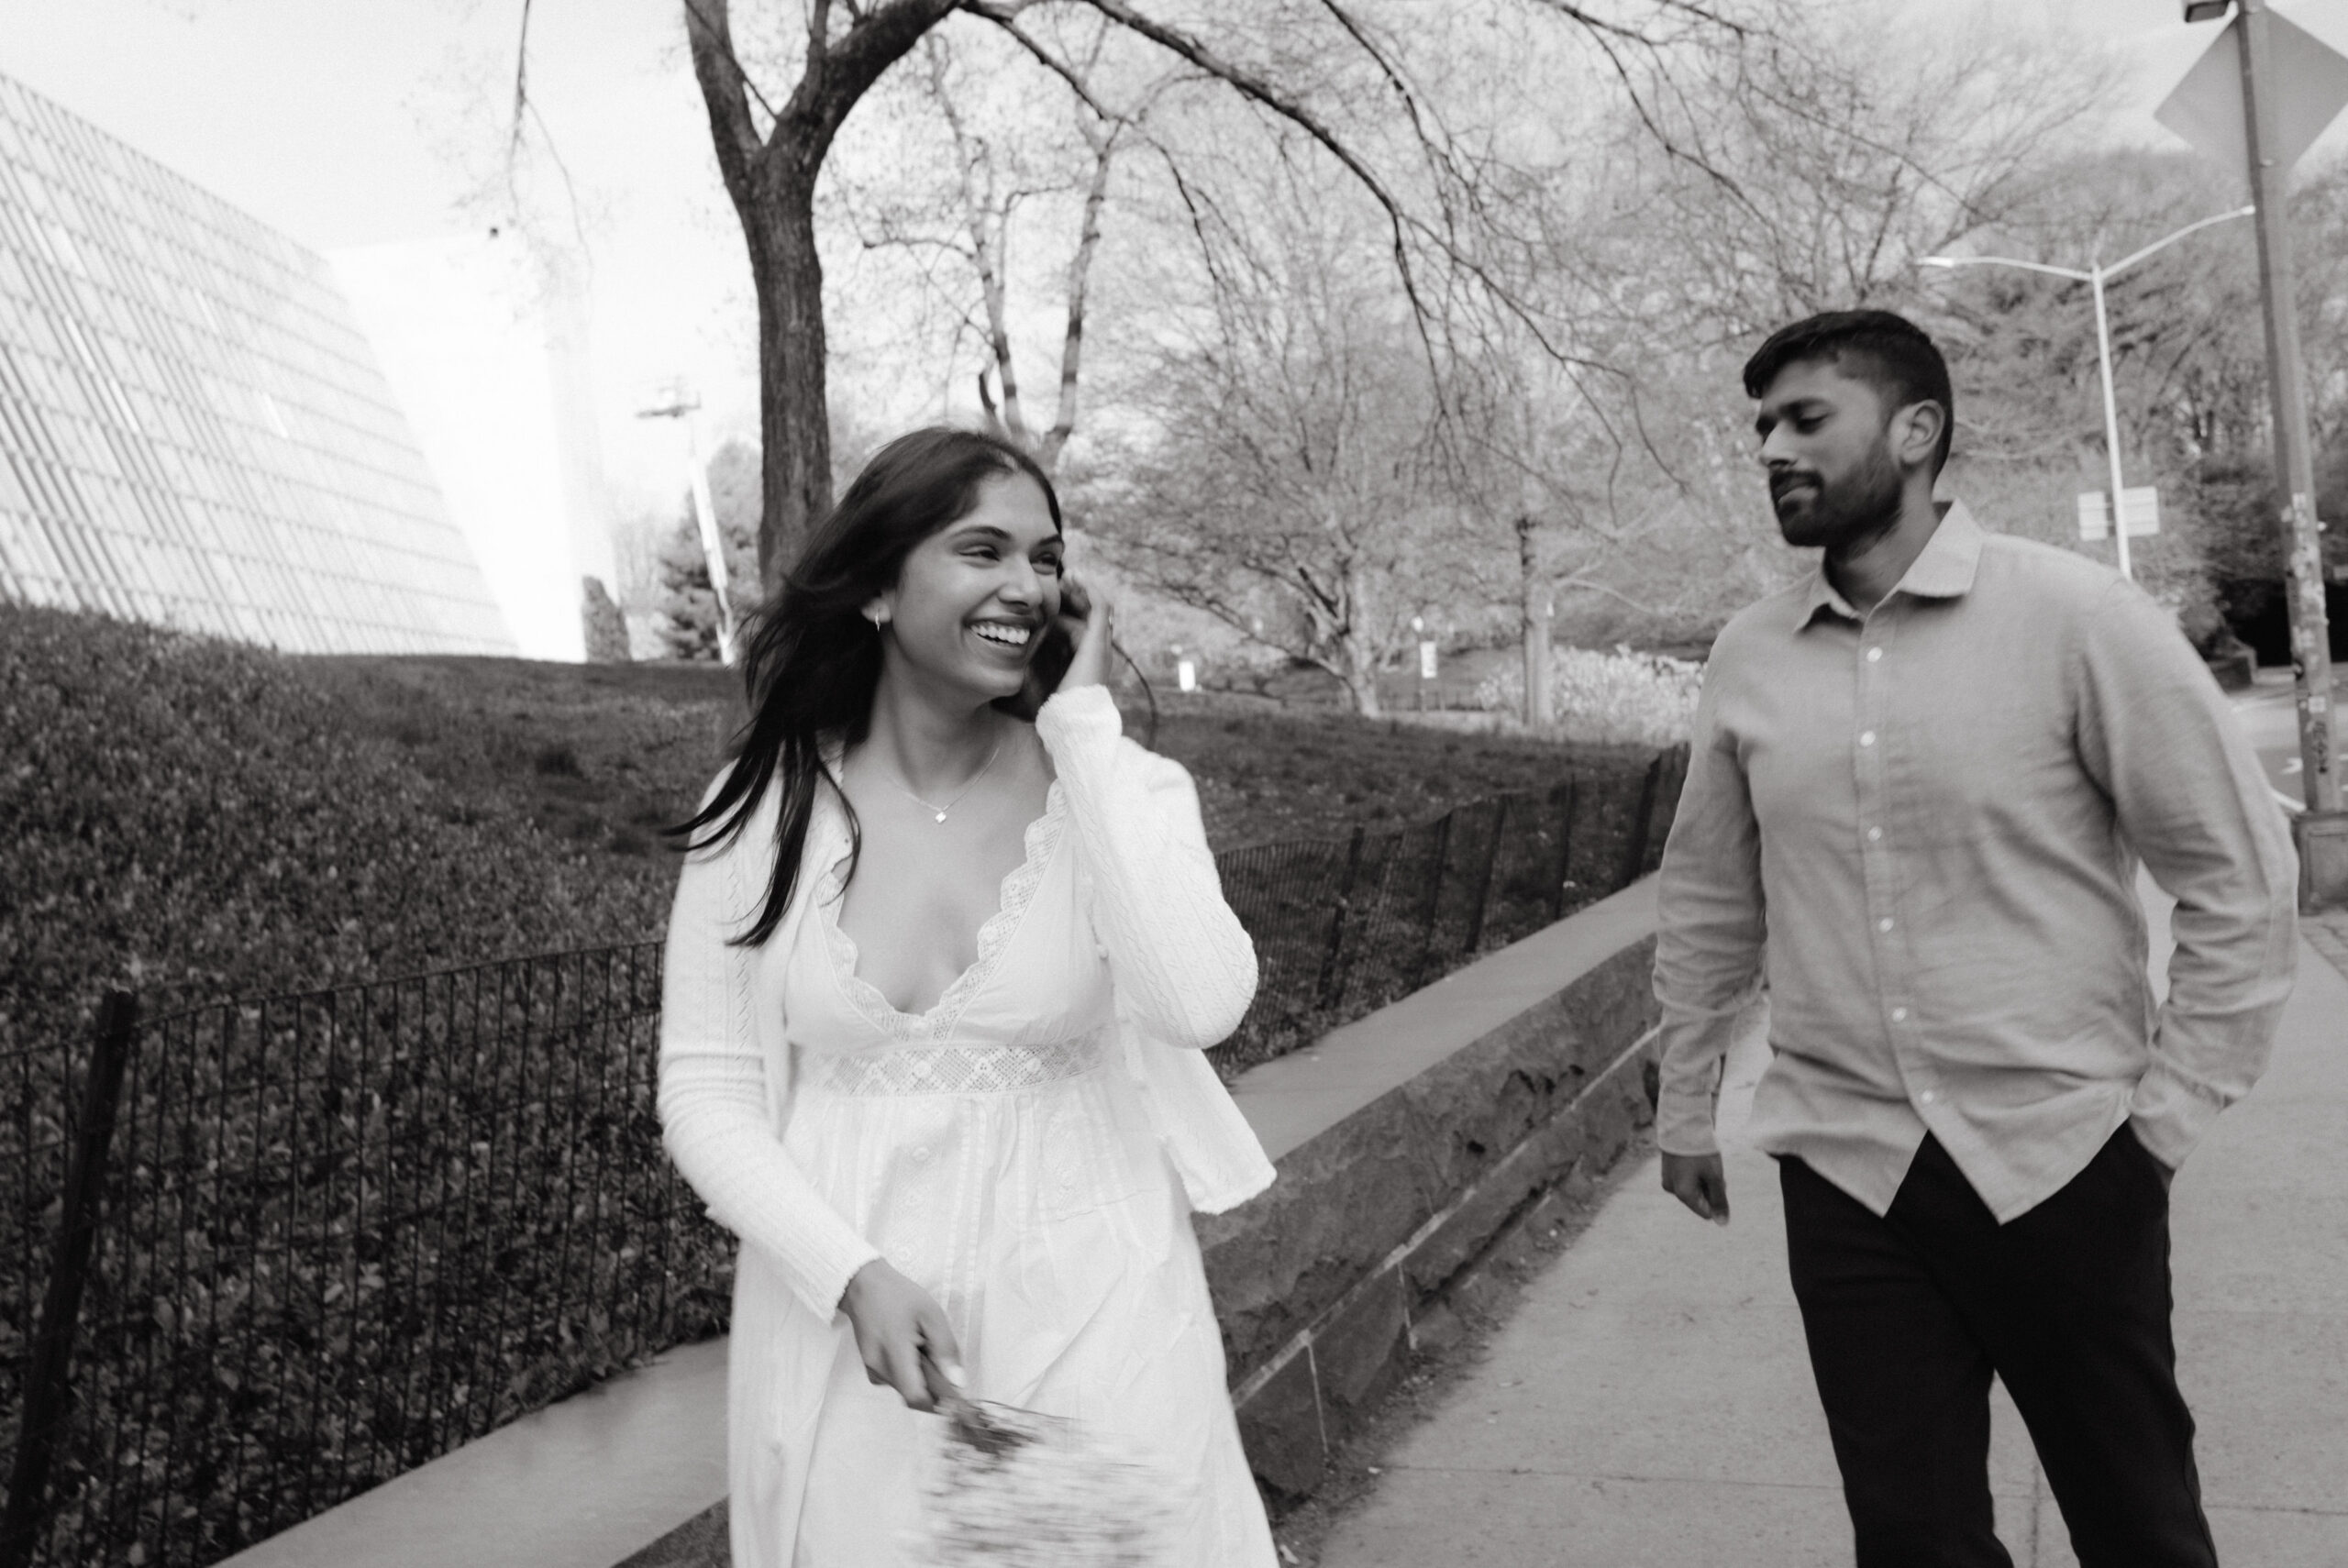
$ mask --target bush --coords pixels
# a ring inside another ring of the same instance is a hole
[[[331,668],[249,648],[93,616],[0,605],[0,1007],[1,1357],[19,1367],[40,1297],[92,1003],[110,985],[137,988],[154,1024],[134,1056],[77,1358],[78,1423],[60,1457],[50,1561],[93,1561],[68,1541],[176,1541],[150,1562],[204,1562],[722,1319],[724,1252],[660,1157],[649,1102],[658,952],[625,989],[626,1015],[605,1022],[530,999],[576,995],[579,983],[508,986],[509,965],[438,1000],[403,987],[163,1016],[223,992],[252,997],[656,932],[672,872],[659,857],[615,855],[536,826],[530,790],[581,784],[581,750],[549,744],[513,772],[526,782],[504,797],[425,773],[404,741],[357,734],[336,711]],[[413,1375],[420,1338],[455,1348]],[[17,1420],[15,1375],[0,1397],[0,1431]],[[112,1424],[160,1409],[125,1441]]]
[[[337,721],[327,693],[286,656],[91,615],[0,604],[0,817],[10,828],[0,839],[0,1053],[84,1030],[96,998],[110,985],[140,989],[152,1010],[171,997],[307,989],[348,978],[637,937],[656,927],[661,903],[642,882],[613,878],[583,850],[541,832],[519,808],[477,795],[461,796],[419,771],[395,745],[354,735]]]
[[[1668,746],[1689,739],[1703,669],[1701,663],[1642,652],[1619,645],[1611,651],[1569,647],[1553,647],[1550,657],[1550,717],[1567,739],[1592,744]],[[1512,664],[1501,667],[1479,684],[1478,704],[1490,711],[1521,712],[1523,701],[1523,669]]]

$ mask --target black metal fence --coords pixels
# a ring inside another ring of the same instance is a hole
[[[1218,1066],[1228,1077],[1439,978],[1487,949],[1505,944],[1630,883],[1653,867],[1686,773],[1685,747],[1658,754],[1645,770],[1578,775],[1546,791],[1488,798],[1462,805],[1436,820],[1381,834],[1357,828],[1347,840],[1284,842],[1235,849],[1218,856],[1224,894],[1254,938],[1260,967],[1257,996],[1237,1034],[1214,1054]]]
[[[0,1311],[22,1380],[2,1562],[198,1568],[659,1351],[724,1329],[731,1249],[662,1155],[654,1103],[661,952],[650,944],[525,958],[306,995],[227,1003],[138,1021],[127,994],[110,996],[94,1063],[68,1077],[61,1059],[8,1061],[11,1198]],[[63,1106],[81,1107],[66,1137]]]
[[[127,992],[106,998],[94,1050],[50,1046],[0,1055],[0,1430],[14,1437],[0,1568],[201,1568],[653,1353],[725,1329],[732,1245],[664,1157],[655,1109],[660,946],[642,944],[522,958],[295,996],[219,1003],[142,1020]],[[1262,980],[1239,1036],[1217,1055],[1233,1073],[1378,1006],[1637,878],[1658,852],[1685,764],[1683,752],[1660,755],[1645,772],[1576,778],[1547,792],[1475,801],[1427,824],[1339,841],[1256,845],[1220,856],[1224,890],[1257,944]]]

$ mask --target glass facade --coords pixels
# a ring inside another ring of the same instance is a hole
[[[6,78],[0,76],[0,596],[182,627],[296,652],[513,653],[515,646],[465,536],[455,523],[367,343],[322,259]]]

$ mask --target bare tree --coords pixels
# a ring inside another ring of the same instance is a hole
[[[924,124],[906,127],[909,159],[892,160],[883,175],[838,181],[839,207],[866,247],[950,259],[950,267],[919,266],[915,274],[947,306],[960,337],[978,343],[985,362],[978,376],[978,396],[991,422],[1030,450],[1050,473],[1077,427],[1093,275],[1120,157],[1131,134],[1141,132],[1154,102],[1176,78],[1163,72],[1123,92],[1102,65],[1110,28],[1097,19],[1067,52],[1088,83],[1084,95],[1067,94],[1065,129],[1074,136],[1036,135],[1033,117],[1005,127],[989,126],[975,79],[997,77],[1004,63],[998,50],[974,55],[936,30],[923,40],[915,98]],[[1028,241],[1060,220],[1069,224],[1067,259],[1059,271],[1058,377],[1049,410],[1032,412],[1013,340],[1014,236]],[[943,133],[941,178],[924,182],[905,164],[932,149],[920,139],[924,133]]]
[[[1385,219],[1392,259],[1432,358],[1440,293],[1422,285],[1429,266],[1454,264],[1469,279],[1490,283],[1471,240],[1484,205],[1476,193],[1490,163],[1486,149],[1456,146],[1406,71],[1396,36],[1360,6],[1337,0],[1270,0],[1186,27],[1118,0],[804,0],[802,29],[781,69],[798,72],[788,94],[763,91],[737,50],[730,0],[683,0],[690,53],[708,113],[719,170],[744,231],[758,304],[765,502],[759,545],[762,577],[770,585],[808,522],[826,509],[831,496],[825,406],[825,328],[814,208],[818,176],[849,112],[925,37],[957,13],[996,27],[1080,98],[1092,99],[1084,72],[1028,23],[1032,15],[1080,10],[1155,48],[1308,140],[1350,177]],[[1728,0],[1617,0],[1612,10],[1548,0],[1536,6],[1591,39],[1627,84],[1699,41],[1735,44],[1750,31],[1727,13]],[[1330,80],[1370,82],[1380,118],[1401,122],[1418,158],[1395,175],[1371,149],[1378,134],[1347,127],[1314,96]]]
[[[1202,206],[1194,214],[1203,266],[1189,298],[1168,298],[1156,353],[1136,369],[1124,402],[1143,416],[1103,468],[1113,476],[1085,498],[1112,558],[1143,585],[1217,619],[1252,643],[1321,668],[1342,684],[1358,712],[1379,713],[1379,673],[1410,645],[1412,615],[1478,600],[1476,574],[1490,575],[1503,538],[1462,502],[1437,436],[1440,395],[1402,302],[1378,268],[1375,247],[1335,211],[1331,188],[1292,160],[1271,160],[1270,187],[1248,203]]]

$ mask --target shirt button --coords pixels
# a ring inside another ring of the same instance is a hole
[[[1878,929],[1882,932],[1890,932],[1894,927],[1894,920],[1889,917],[1884,917],[1878,921]]]
[[[1882,829],[1878,826],[1871,826],[1867,831],[1866,836],[1872,842],[1879,841],[1882,837]]]
[[[1921,1103],[1929,1104],[1935,1102],[1936,1095],[1934,1090],[1927,1089],[1920,1092],[1919,1099]]]
[[[925,1146],[913,1150],[913,1158],[917,1165],[926,1165],[930,1162],[932,1157],[931,1151]]]
[[[1862,733],[1859,738],[1859,744],[1864,747],[1871,747],[1875,743],[1876,738],[1875,732],[1870,730]]]
[[[1904,1007],[1897,1007],[1892,1010],[1891,1018],[1896,1022],[1904,1022],[1908,1016],[1908,1010]]]
[[[1883,649],[1879,646],[1867,648],[1866,657],[1869,663],[1879,662],[1883,656]]]

